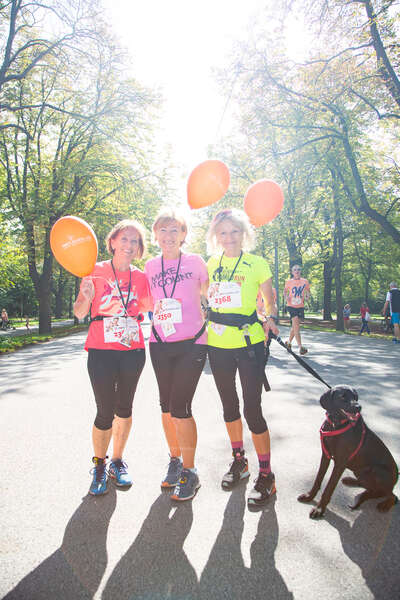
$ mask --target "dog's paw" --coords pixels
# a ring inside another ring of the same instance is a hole
[[[324,513],[324,510],[320,507],[317,506],[310,511],[309,517],[312,519],[318,519],[322,517]]]
[[[314,497],[308,493],[306,493],[298,496],[297,500],[300,502],[304,503],[308,503],[312,501]]]
[[[377,504],[377,510],[380,512],[386,512],[390,510],[397,502],[398,501],[397,497],[393,494],[391,496],[387,498],[383,501]]]

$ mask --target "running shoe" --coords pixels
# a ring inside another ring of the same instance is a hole
[[[248,497],[248,506],[256,506],[264,504],[276,491],[274,474],[271,472],[267,475],[260,473],[255,481],[255,484]]]
[[[233,451],[233,460],[230,465],[230,468],[228,472],[224,474],[221,484],[223,489],[230,489],[237,483],[241,480],[247,478],[250,474],[248,468],[248,461],[244,454],[244,450],[237,452]]]
[[[176,486],[171,498],[176,501],[184,501],[192,499],[196,495],[197,491],[200,487],[199,478],[197,474],[189,469],[182,469],[181,476],[180,480]]]
[[[182,463],[180,457],[170,457],[170,461],[168,467],[167,473],[164,479],[161,483],[161,488],[170,488],[175,487],[178,483],[181,475],[182,469]]]
[[[105,494],[108,491],[107,486],[107,481],[106,458],[102,459],[103,458],[93,457],[92,461],[95,465],[95,467],[91,469],[90,473],[93,474],[93,479],[89,491],[90,494],[96,496]]]
[[[120,487],[128,487],[132,485],[132,480],[128,472],[127,465],[125,462],[120,459],[116,459],[111,461],[108,471],[109,476],[113,480],[114,484]]]
[[[305,355],[308,351],[308,349],[303,346],[301,346],[300,349],[300,355]]]

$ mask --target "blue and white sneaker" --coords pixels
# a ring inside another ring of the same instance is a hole
[[[189,469],[183,469],[181,473],[181,478],[176,486],[171,498],[176,501],[184,501],[192,499],[196,494],[200,486],[199,478],[196,472],[194,472]]]
[[[96,496],[102,495],[108,492],[107,485],[107,481],[106,459],[109,457],[103,458],[93,457],[92,460],[95,465],[95,467],[90,471],[93,476],[92,483],[89,490],[89,494]]]
[[[126,463],[120,459],[115,459],[110,462],[110,465],[108,471],[109,476],[113,480],[114,484],[120,487],[127,487],[131,486],[133,482],[128,472]]]
[[[168,467],[167,473],[164,479],[161,483],[161,488],[171,488],[176,486],[179,482],[183,466],[180,457],[170,457],[170,461]]]

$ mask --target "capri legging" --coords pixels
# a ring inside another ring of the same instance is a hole
[[[175,342],[159,343],[150,343],[150,354],[159,389],[161,409],[163,413],[170,413],[173,418],[188,418],[192,416],[191,405],[196,388],[205,363],[207,352],[207,346],[202,344],[196,344],[189,340]]]
[[[244,416],[252,433],[259,434],[265,432],[268,428],[261,409],[261,397],[263,384],[261,373],[265,355],[264,342],[252,345],[257,360],[249,356],[247,348],[227,349],[218,348],[209,346],[208,350],[210,365],[223,406],[223,413],[225,422],[232,422],[240,418],[239,400],[235,383],[236,373],[238,369],[243,392]]]
[[[145,363],[145,349],[137,349],[124,351],[97,349],[88,349],[88,369],[97,407],[97,413],[94,424],[100,430],[110,430],[115,415],[122,418],[129,418],[132,413],[132,404],[138,381]]]

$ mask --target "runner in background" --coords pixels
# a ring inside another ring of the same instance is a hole
[[[361,306],[360,309],[360,314],[362,323],[361,326],[360,330],[358,334],[360,337],[365,330],[369,336],[370,332],[369,325],[368,323],[370,319],[370,313],[369,308],[366,302],[364,301]]]
[[[91,313],[91,321],[85,347],[88,352],[88,369],[97,407],[97,412],[92,431],[94,454],[93,479],[89,493],[96,496],[107,492],[108,474],[117,486],[129,487],[132,483],[123,454],[132,424],[132,404],[138,381],[145,363],[144,339],[140,324],[143,317],[142,312],[151,309],[150,293],[144,273],[130,263],[142,257],[145,249],[144,230],[140,224],[131,220],[122,220],[110,231],[106,239],[106,246],[113,259],[97,263],[92,273],[81,281],[80,291],[74,306],[74,315],[80,319]],[[107,474],[107,451],[112,437],[113,453]]]
[[[393,343],[400,343],[400,291],[397,286],[396,282],[392,281],[389,285],[389,291],[387,292],[386,299],[384,306],[382,310],[382,313],[384,316],[388,308],[390,308],[391,319],[394,329],[394,333],[395,337],[393,339]]]
[[[1,328],[5,330],[7,328],[9,321],[7,310],[4,307],[1,311]]]
[[[286,281],[284,291],[284,295],[291,320],[291,327],[288,340],[286,344],[290,349],[291,347],[293,338],[296,339],[299,349],[301,355],[306,354],[308,350],[301,344],[300,324],[304,319],[304,300],[308,300],[310,296],[310,286],[308,280],[301,277],[301,267],[298,265],[294,265],[291,270],[292,278]]]
[[[244,415],[252,435],[252,440],[258,457],[259,472],[248,498],[248,505],[264,504],[275,491],[275,477],[271,470],[270,457],[270,438],[267,424],[262,413],[261,404],[262,387],[265,380],[265,348],[264,343],[270,329],[277,335],[279,331],[276,326],[277,312],[273,297],[271,272],[267,262],[261,257],[253,255],[248,252],[253,246],[254,235],[247,216],[242,210],[226,209],[217,213],[210,226],[208,234],[209,251],[222,250],[220,254],[212,256],[207,263],[210,281],[208,297],[210,308],[210,324],[208,328],[209,359],[211,368],[223,407],[223,414],[232,449],[233,459],[228,472],[222,477],[222,487],[228,490],[241,480],[249,476],[248,461],[245,455],[243,440],[243,428],[235,379],[238,370],[243,394]],[[256,309],[257,294],[261,290],[268,315],[262,326],[258,320]]]
[[[161,255],[148,261],[145,266],[145,271],[154,303],[153,326],[150,341],[150,354],[159,389],[163,428],[169,449],[170,457],[167,473],[161,483],[162,488],[175,488],[171,498],[178,501],[184,501],[192,499],[200,486],[199,476],[195,467],[195,454],[197,442],[197,428],[191,409],[192,400],[206,359],[207,349],[207,338],[204,316],[201,305],[201,293],[207,294],[208,276],[205,262],[199,255],[183,253],[182,248],[187,235],[187,225],[185,219],[171,208],[160,212],[153,225],[154,238],[161,250]]]

